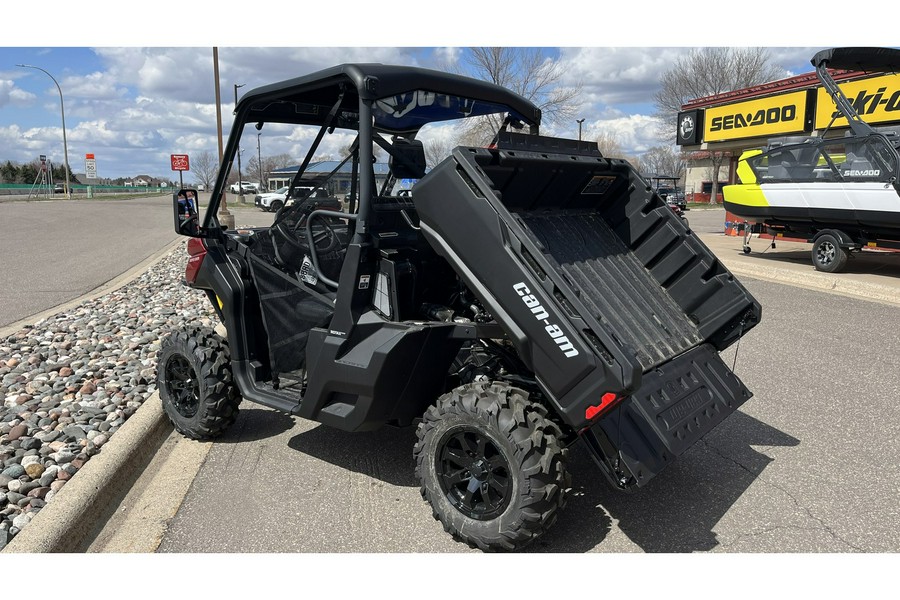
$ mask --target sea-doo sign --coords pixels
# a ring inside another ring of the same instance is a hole
[[[699,110],[692,110],[679,113],[677,117],[677,145],[696,145],[700,143],[701,139],[700,135],[702,130],[702,112]]]
[[[900,75],[893,74],[840,83],[840,88],[851,102],[855,110],[865,122],[870,124],[900,121]],[[848,127],[847,120],[837,112],[835,105],[825,88],[819,88],[818,92],[815,119],[815,129],[825,129],[831,122],[833,117],[837,117],[832,125],[834,127]]]
[[[808,92],[803,91],[777,95],[749,101],[730,104],[707,109],[705,116],[706,125],[703,137],[704,141],[720,141],[762,136],[804,132],[809,130]]]

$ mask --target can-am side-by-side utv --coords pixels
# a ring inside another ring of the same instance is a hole
[[[242,399],[349,432],[416,424],[415,470],[423,495],[446,530],[460,540],[484,550],[516,550],[537,538],[554,523],[569,491],[568,448],[583,443],[612,487],[629,491],[643,485],[752,396],[718,355],[759,322],[762,308],[626,161],[602,156],[595,143],[539,136],[540,110],[521,96],[487,82],[418,68],[354,63],[256,89],[242,96],[209,204],[202,217],[184,189],[172,199],[176,231],[189,237],[186,284],[206,293],[221,322],[216,331],[194,328],[169,334],[158,358],[158,382],[164,409],[178,431],[191,438],[213,438],[233,423]],[[275,212],[271,227],[227,230],[217,216],[243,129],[249,123],[259,130],[313,141],[289,185],[313,190]],[[459,147],[429,170],[421,138],[461,119],[496,119],[494,142],[488,147]],[[343,161],[316,164],[312,159],[327,135],[348,152]],[[313,192],[320,187],[341,200],[342,210],[318,207]]]

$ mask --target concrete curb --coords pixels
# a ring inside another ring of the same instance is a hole
[[[3,553],[31,553],[82,552],[98,529],[108,520],[110,511],[116,507],[112,500],[127,493],[134,481],[173,429],[163,411],[158,392],[154,392],[142,405],[110,438],[99,453],[88,460],[82,468],[10,543],[4,548]]]
[[[722,260],[723,264],[733,273],[738,276],[744,276],[821,291],[896,305],[900,305],[900,296],[896,287],[855,280],[842,279],[815,272],[804,273],[765,265],[752,265],[735,261]]]

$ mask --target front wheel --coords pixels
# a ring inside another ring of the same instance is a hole
[[[284,204],[282,202],[278,200],[274,200],[270,205],[269,210],[269,212],[278,212]]]
[[[848,259],[848,254],[846,250],[842,248],[837,237],[831,234],[824,234],[814,242],[812,250],[812,261],[816,269],[820,271],[832,273],[839,272],[844,268]]]
[[[425,414],[417,430],[418,440],[415,447],[416,472],[423,498],[430,503],[435,518],[441,521],[445,530],[459,540],[485,551],[516,550],[526,546],[547,531],[564,505],[569,486],[569,477],[566,470],[567,450],[560,445],[561,430],[548,418],[544,407],[528,400],[528,394],[503,382],[464,385],[443,396]]]
[[[163,340],[158,360],[157,373],[158,386],[163,409],[177,431],[192,439],[208,439],[220,436],[236,419],[241,398],[233,383],[227,342],[210,330],[201,328],[174,332]]]

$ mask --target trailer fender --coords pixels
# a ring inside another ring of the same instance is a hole
[[[837,229],[824,229],[819,231],[810,239],[808,241],[814,244],[824,235],[830,234],[837,239],[842,249],[847,250],[860,250],[863,244],[853,239],[849,234]]]

